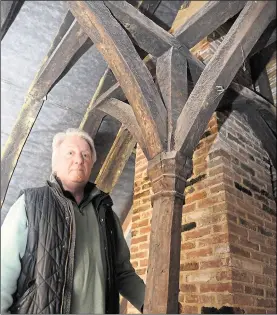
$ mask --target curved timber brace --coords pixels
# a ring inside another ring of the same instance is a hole
[[[229,2],[224,16],[226,20],[242,9],[240,14],[217,51],[205,69],[195,62],[194,66],[199,67],[201,75],[189,97],[187,91],[187,62],[192,63],[187,47],[178,43],[174,37],[165,36],[155,28],[150,37],[159,37],[163,46],[157,55],[157,80],[159,84],[162,100],[148,70],[138,56],[130,39],[119,23],[115,19],[102,1],[69,1],[70,10],[106,60],[131,105],[133,112],[126,108],[130,105],[114,100],[99,103],[99,109],[114,116],[121,115],[124,111],[125,118],[137,123],[146,154],[149,161],[148,172],[154,190],[152,225],[150,245],[150,257],[144,311],[148,313],[177,313],[179,280],[180,230],[185,183],[191,172],[191,157],[196,146],[220,100],[247,56],[275,14],[275,6],[272,2],[248,1],[243,9],[236,1]],[[122,6],[128,9],[128,4],[123,1],[117,6],[114,0],[106,3],[118,20],[123,18],[121,14]],[[130,35],[134,37],[138,44],[142,41],[137,28],[128,27],[128,21],[123,21]],[[193,24],[180,30],[177,37],[181,40],[184,34],[194,28]],[[173,80],[176,74],[181,77],[184,93],[177,93],[180,88],[178,80]],[[135,24],[139,24],[131,9],[126,15]],[[143,49],[148,50],[147,45],[152,45],[150,40],[143,43]],[[212,12],[207,5],[204,12],[207,17]],[[222,86],[223,92],[218,91],[217,86]],[[142,27],[143,32],[148,25],[144,23]],[[196,16],[196,23],[202,17]],[[243,48],[244,55],[240,55]]]

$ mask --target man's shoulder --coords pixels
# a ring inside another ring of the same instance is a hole
[[[26,196],[34,195],[39,194],[43,194],[49,191],[49,186],[47,185],[43,185],[45,186],[33,187],[25,188],[21,190],[18,197],[20,197],[23,193]]]

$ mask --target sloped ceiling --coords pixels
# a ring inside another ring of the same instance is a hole
[[[11,205],[15,202],[21,189],[43,185],[49,177],[51,170],[51,147],[52,139],[55,134],[68,128],[79,126],[90,100],[96,89],[97,85],[107,66],[99,52],[92,46],[78,61],[69,72],[49,93],[35,124],[21,154],[20,158],[10,183],[4,204],[1,210],[1,224]],[[1,146],[2,150],[12,129],[31,83],[43,59],[47,53],[63,19],[68,9],[65,1],[25,1],[19,13],[1,43]],[[131,156],[118,183],[112,193],[115,211],[120,217],[122,212],[132,204],[134,167],[135,156]],[[98,160],[94,167],[91,180],[94,180],[111,146],[119,128],[119,123],[108,117],[103,122],[95,139],[95,143],[98,154]],[[155,13],[156,22],[162,21],[164,28],[169,29],[183,1],[162,1]]]

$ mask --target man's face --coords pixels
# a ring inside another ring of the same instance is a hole
[[[67,185],[78,184],[86,184],[89,180],[92,167],[94,163],[90,147],[86,140],[78,136],[67,136],[58,148],[57,151],[55,169],[58,177],[59,177],[63,184]]]

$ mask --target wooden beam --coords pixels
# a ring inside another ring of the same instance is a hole
[[[245,5],[246,1],[208,1],[204,6],[186,21],[184,25],[182,25],[176,30],[175,35],[178,41],[179,41],[183,44],[190,49],[194,46],[201,40],[210,34],[214,31],[229,19],[239,12]]]
[[[121,127],[119,130],[115,140],[106,158],[104,163],[101,168],[95,182],[98,188],[107,193],[110,193],[113,189],[119,178],[130,156],[136,143],[136,141],[126,127]]]
[[[188,96],[187,66],[187,61],[178,49],[171,47],[167,52],[157,59],[156,69],[157,75],[157,81],[165,104],[167,108],[168,116],[168,146],[167,151],[171,151],[172,147],[174,147],[174,143],[172,143],[172,138],[174,134],[177,120],[187,100]]]
[[[148,175],[152,184],[153,195],[151,199],[153,205],[149,253],[149,259],[146,283],[145,301],[143,310],[145,314],[178,314],[179,281],[181,236],[182,211],[184,200],[184,194],[186,179],[191,175],[192,169],[192,163],[191,159],[181,155],[179,152],[172,151],[170,152],[164,152],[150,161],[148,165]]]
[[[126,127],[140,145],[146,157],[149,157],[149,154],[148,147],[146,147],[140,126],[139,126],[131,106],[119,100],[115,99],[109,99],[109,100],[101,102],[97,107],[97,109],[109,115],[110,115],[122,123],[122,125]]]
[[[180,115],[177,122],[175,137],[176,149],[185,152],[188,156],[192,155],[195,147],[198,143],[205,129],[212,114],[216,108],[225,91],[228,87],[240,67],[256,42],[266,27],[269,21],[275,13],[275,3],[270,1],[258,2],[249,1],[241,12],[239,16],[231,28],[220,46],[204,70]]]
[[[16,0],[12,1],[1,1],[1,42],[10,27],[14,21],[21,8],[24,3],[24,0]]]
[[[92,40],[107,62],[117,79],[134,111],[135,116],[138,118],[144,140],[147,143],[149,155],[153,157],[163,150],[166,145],[167,135],[166,117],[167,115],[165,107],[160,97],[157,89],[148,70],[136,52],[129,38],[104,4],[99,1],[68,1],[69,6],[72,13],[78,20],[82,27]]]
[[[270,85],[269,80],[266,69],[266,66],[263,66],[262,58],[263,60],[263,58],[260,51],[260,53],[256,53],[250,60],[251,74],[253,85],[256,92],[257,92],[257,87],[259,87],[259,91],[258,93],[270,102],[274,103],[273,97]]]
[[[183,46],[177,41],[175,37],[160,27],[154,22],[144,15],[131,5],[125,1],[104,1],[106,6],[110,9],[112,13],[120,22],[124,26],[128,33],[133,39],[139,47],[156,57],[160,56],[172,47],[174,47],[181,50],[193,68],[194,73],[198,71],[196,69],[203,67],[203,64],[196,58],[191,54],[187,47]]]
[[[263,33],[260,38],[254,46],[251,51],[249,55],[249,57],[251,57],[262,50],[263,49],[267,47],[273,43],[276,42],[276,19],[272,21],[271,22]]]
[[[232,82],[229,90],[225,94],[219,107],[219,108],[223,108],[227,104],[232,104],[232,109],[236,110],[240,110],[240,107],[244,105],[252,108],[256,110],[261,116],[270,128],[277,137],[277,131],[276,122],[277,118],[276,111],[276,107],[269,102],[261,96],[248,88]]]
[[[58,45],[56,40],[53,41],[56,46],[51,55],[45,58],[40,69],[37,74],[34,81],[29,89],[28,94],[9,137],[1,154],[1,204],[3,204],[10,180],[16,166],[22,150],[25,143],[40,111],[47,94],[62,73],[65,68],[72,57],[84,43],[87,39],[87,35],[83,32],[77,22],[74,21]],[[64,31],[64,23],[62,26],[62,30],[58,32],[57,37]]]

